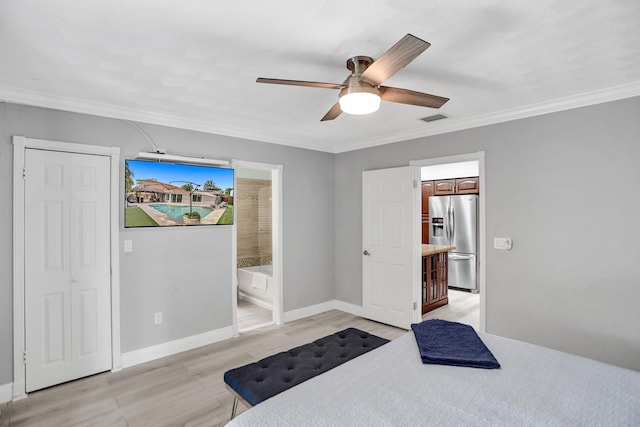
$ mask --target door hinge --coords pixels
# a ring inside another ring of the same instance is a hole
[[[417,310],[418,306],[417,302],[415,300],[413,303],[413,309],[414,311]]]
[[[413,182],[413,188],[416,189],[418,188],[418,181],[414,179]]]
[[[26,168],[23,168],[22,172],[22,176],[24,180],[26,177]]]
[[[26,364],[27,364],[27,355],[26,351],[23,351],[23,363]]]

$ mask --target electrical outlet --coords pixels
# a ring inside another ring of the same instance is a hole
[[[163,324],[162,323],[163,321],[162,312],[158,312],[154,314],[154,321],[155,325]]]
[[[133,247],[132,240],[124,240],[124,252],[127,253],[133,252]]]

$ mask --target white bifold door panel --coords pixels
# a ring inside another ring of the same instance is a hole
[[[414,311],[415,254],[413,236],[414,230],[413,226],[414,218],[413,212],[414,204],[413,183],[414,179],[412,167],[396,168],[363,172],[363,316],[373,320],[407,329],[413,321]]]
[[[26,149],[25,154],[25,333],[26,390],[28,392],[111,369],[110,212],[110,157],[33,149]]]

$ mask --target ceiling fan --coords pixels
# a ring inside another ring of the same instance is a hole
[[[260,83],[265,83],[324,88],[340,90],[338,102],[325,114],[321,121],[333,120],[343,112],[351,114],[367,114],[377,111],[381,100],[399,103],[435,108],[439,108],[450,99],[406,89],[384,86],[380,85],[412,61],[431,45],[409,33],[375,61],[367,56],[355,56],[348,59],[346,65],[352,74],[341,84],[307,81],[264,78],[260,77],[256,81]]]

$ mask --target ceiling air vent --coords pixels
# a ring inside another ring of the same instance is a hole
[[[437,114],[429,116],[419,119],[426,122],[431,122],[440,120],[448,118],[448,116],[441,114]]]

